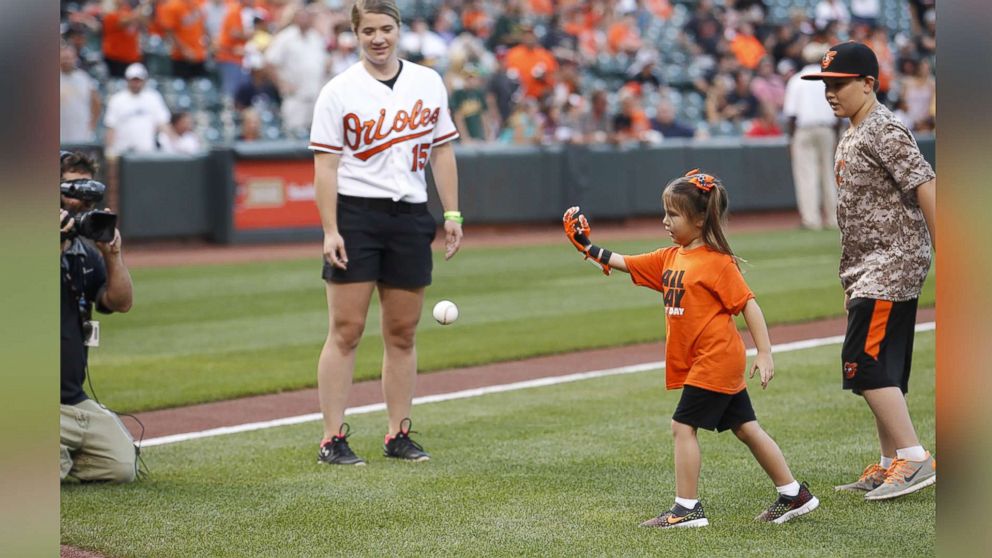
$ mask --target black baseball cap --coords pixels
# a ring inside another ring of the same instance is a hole
[[[877,82],[879,75],[879,65],[876,55],[866,44],[851,41],[832,46],[823,57],[821,61],[822,72],[803,75],[802,80],[822,80],[826,78],[835,78],[872,76]]]

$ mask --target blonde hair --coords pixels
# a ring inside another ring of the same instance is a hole
[[[402,23],[399,9],[395,0],[356,0],[352,7],[350,16],[353,30],[357,33],[363,14],[368,13],[376,13],[386,15],[392,17],[396,22],[398,26]]]

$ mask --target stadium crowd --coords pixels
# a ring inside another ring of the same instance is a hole
[[[915,132],[935,130],[935,0],[398,0],[406,24],[399,47],[400,57],[436,68],[449,88],[451,111],[464,143],[495,142],[518,144],[628,142],[659,142],[671,137],[776,136],[789,132],[783,109],[787,80],[812,61],[803,58],[809,44],[831,45],[848,39],[867,43],[877,54],[881,68],[879,97]],[[215,143],[306,137],[316,96],[325,82],[358,60],[357,41],[350,28],[348,0],[61,0],[61,140],[63,144],[103,143],[111,156],[130,150],[194,151]]]

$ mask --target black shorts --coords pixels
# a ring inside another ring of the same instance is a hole
[[[848,324],[842,352],[842,388],[859,395],[866,390],[890,387],[899,387],[905,395],[908,391],[918,299],[896,302],[863,298],[850,299],[848,306]]]
[[[183,60],[178,60],[172,59],[172,72],[173,76],[183,79],[190,79],[204,77],[208,76],[207,70],[204,62],[195,62]]]
[[[678,405],[672,419],[678,422],[698,428],[722,432],[747,422],[757,420],[746,388],[735,394],[725,394],[689,385],[685,385]]]
[[[119,78],[125,78],[126,67],[130,66],[131,62],[126,62],[118,61],[108,58],[104,58],[108,71],[109,76]]]
[[[337,207],[337,222],[339,231],[343,238],[348,259],[347,270],[341,270],[324,261],[322,277],[335,283],[374,282],[402,288],[418,288],[430,285],[433,264],[431,246],[437,231],[436,222],[428,211],[426,203],[395,202],[387,198],[363,198],[339,195]]]

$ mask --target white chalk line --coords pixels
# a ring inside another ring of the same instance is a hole
[[[617,375],[637,373],[664,368],[664,360],[612,368],[523,381],[413,398],[413,405],[417,405],[469,398],[485,395],[574,382]],[[142,447],[149,447],[170,444],[192,440],[260,430],[321,420],[321,413],[311,413],[303,415],[171,435],[153,438],[143,441]],[[844,335],[811,339],[773,345],[773,353],[783,353],[843,343]],[[386,410],[384,402],[347,409],[345,415],[357,415]],[[931,331],[935,329],[935,321],[916,324],[916,332]],[[750,349],[746,353],[751,356],[757,353],[755,349]]]

